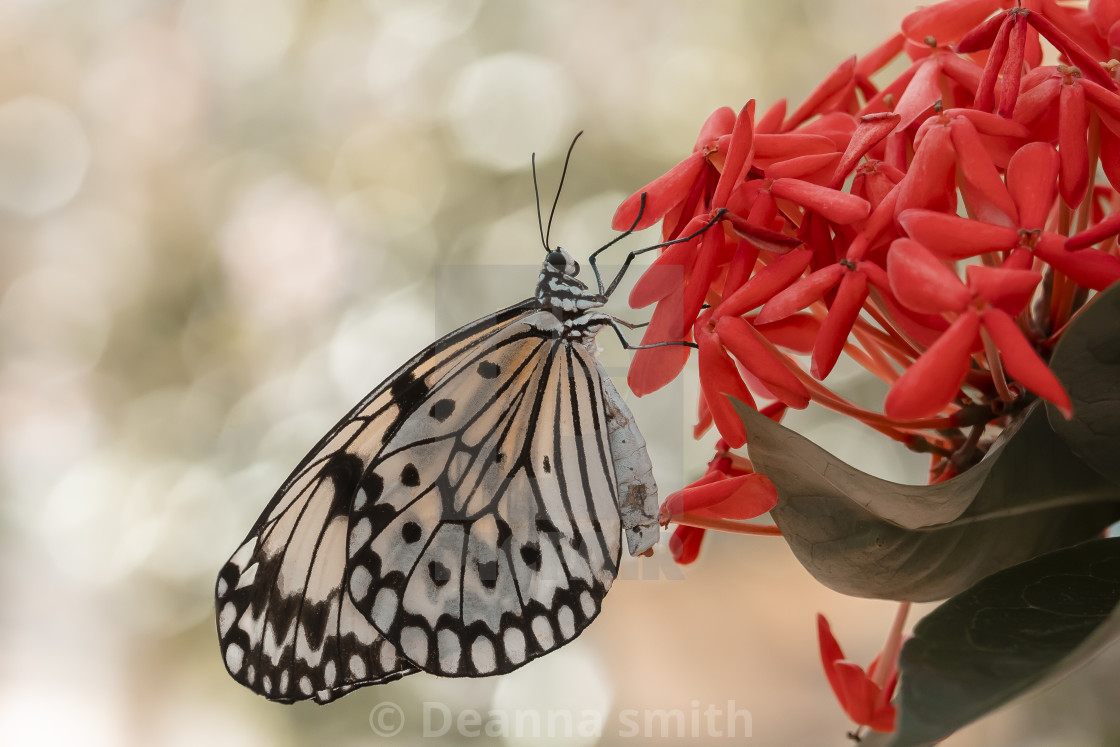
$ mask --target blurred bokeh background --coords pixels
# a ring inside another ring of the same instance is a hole
[[[575,713],[572,737],[549,744],[616,744],[636,733],[672,743],[642,721],[654,709],[679,712],[695,741],[724,741],[728,711],[750,711],[754,745],[841,744],[849,725],[829,691],[816,655],[815,612],[824,611],[850,657],[866,664],[878,650],[895,605],[841,597],[815,584],[778,540],[710,535],[696,565],[676,569],[664,550],[651,561],[628,561],[597,622],[576,643],[507,677],[458,682],[421,675],[351,695],[329,707],[271,705],[227,677],[216,645],[211,594],[218,569],[296,461],[348,407],[420,347],[460,324],[530,294],[541,258],[528,157],[536,151],[545,201],[551,201],[564,151],[576,131],[584,129],[551,235],[580,259],[611,236],[609,219],[618,201],[689,153],[697,128],[716,106],[802,98],[843,58],[875,47],[913,6],[896,0],[673,1],[371,0],[3,0],[0,11],[0,745],[357,745],[378,742],[369,717],[379,703],[397,703],[407,720],[396,741],[425,744],[424,730],[471,711]],[[965,731],[951,744],[1093,744],[1109,718],[1089,696],[1114,671],[1115,655]],[[690,441],[696,383],[688,379],[632,404],[650,444],[664,496],[701,473],[713,440]],[[872,435],[811,411],[794,425],[845,458],[890,479],[921,482],[922,466]],[[828,383],[875,402],[882,391],[842,369]],[[627,357],[604,335],[605,359],[623,385]],[[496,741],[450,724],[444,740],[474,743]],[[602,738],[580,736],[588,721],[601,720]]]

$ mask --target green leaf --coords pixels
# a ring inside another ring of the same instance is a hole
[[[992,575],[934,610],[917,624],[912,638],[905,643],[900,656],[901,682],[897,699],[898,727],[891,745],[898,747],[929,744],[940,739],[1034,687],[1066,675],[1120,635],[1120,538],[1098,540],[1053,552]]]
[[[1076,455],[1101,474],[1120,485],[1120,461],[1115,457],[1120,451],[1120,283],[1096,296],[1069,326],[1051,356],[1050,367],[1066,389],[1073,403],[1073,418],[1067,421],[1055,407],[1048,405],[1048,416],[1052,427]]]
[[[916,486],[892,483],[861,472],[792,431],[738,402],[734,403],[746,427],[750,457],[756,470],[767,475],[778,488],[779,504],[770,512],[797,558],[817,580],[836,591],[857,596],[917,601],[942,599],[962,591],[985,576],[1038,555],[1091,538],[1120,517],[1120,491],[1078,459],[1048,426],[1043,408],[1033,406],[981,463],[959,476],[936,485]]]

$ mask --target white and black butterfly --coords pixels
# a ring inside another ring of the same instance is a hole
[[[647,554],[658,539],[656,488],[644,442],[626,405],[597,359],[596,333],[603,327],[631,326],[600,310],[623,274],[605,288],[593,260],[630,230],[590,255],[599,290],[592,291],[575,277],[580,267],[563,248],[550,249],[542,228],[546,256],[533,297],[460,328],[427,347],[378,386],[322,438],[287,479],[219,574],[216,589],[217,626],[224,663],[234,679],[269,699],[288,702],[312,698],[324,703],[362,686],[388,682],[421,670],[442,676],[473,677],[506,673],[573,640],[596,616],[618,570],[623,531],[631,554]]]

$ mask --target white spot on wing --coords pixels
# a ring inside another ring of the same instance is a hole
[[[385,587],[379,590],[374,602],[371,616],[371,620],[375,627],[382,631],[389,630],[397,614],[399,600],[397,593],[393,588]]]
[[[554,636],[551,624],[547,617],[541,615],[533,619],[531,626],[532,631],[542,649],[546,651],[550,649],[554,646]]]
[[[459,670],[461,651],[461,645],[459,637],[454,631],[443,629],[437,632],[437,641],[439,656],[439,664],[441,671],[450,674],[455,674]]]
[[[596,612],[596,606],[595,601],[589,591],[585,590],[580,594],[580,604],[585,617],[592,618]]]
[[[398,652],[394,645],[388,641],[383,639],[381,645],[379,655],[379,663],[382,671],[389,672],[394,670],[397,666]]]
[[[355,495],[352,505],[352,510],[359,510],[365,505],[368,499],[368,496],[364,488],[360,488]]]
[[[471,659],[477,671],[484,674],[492,671],[496,668],[495,652],[493,644],[487,637],[481,635],[472,643],[471,654]]]
[[[232,602],[227,602],[222,608],[219,617],[219,630],[222,637],[226,636],[236,619],[236,609]]]
[[[359,548],[363,546],[369,539],[372,533],[372,522],[367,518],[363,516],[351,529],[348,547],[348,556],[353,557]]]
[[[575,634],[574,614],[571,608],[566,605],[560,608],[557,615],[557,620],[561,636],[566,640],[573,638]]]
[[[403,652],[408,658],[417,663],[422,665],[427,662],[428,648],[428,636],[422,629],[413,626],[411,627],[406,627],[401,631],[400,638],[401,648]]]
[[[508,628],[503,635],[503,643],[506,656],[513,664],[519,664],[526,659],[526,642],[525,637],[521,630],[517,628]]]
[[[244,657],[244,651],[236,644],[231,643],[226,647],[225,657],[226,665],[230,672],[237,674],[243,665]]]
[[[250,586],[255,581],[255,577],[259,567],[259,563],[253,563],[250,567],[243,571],[239,577],[235,588],[238,589]]]
[[[231,557],[228,562],[243,571],[247,562],[250,560],[257,544],[255,537],[253,540],[248,541],[239,548]]]
[[[354,677],[358,679],[365,679],[367,671],[365,663],[359,655],[353,653],[349,660],[349,670]]]
[[[372,575],[366,567],[358,564],[351,572],[350,579],[350,593],[352,598],[356,601],[360,601],[367,595],[372,579]]]

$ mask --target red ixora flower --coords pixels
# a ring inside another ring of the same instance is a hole
[[[817,619],[820,654],[828,681],[837,699],[848,716],[856,723],[881,732],[893,732],[895,728],[896,709],[890,702],[898,680],[897,661],[898,641],[893,642],[893,652],[890,638],[882,654],[874,660],[865,672],[858,664],[845,659],[841,648],[832,633],[829,623],[823,615],[818,614]]]
[[[950,326],[895,383],[886,397],[885,409],[888,416],[902,420],[931,415],[940,411],[953,400],[968,372],[971,355],[982,347],[986,348],[988,364],[997,372],[1004,368],[1025,386],[1055,404],[1069,418],[1073,410],[1068,395],[1013,318],[1026,306],[1042,276],[1033,270],[967,266],[965,283],[925,247],[910,239],[903,238],[893,242],[888,259],[888,275],[896,296],[909,308],[922,313],[951,313],[957,316]]]
[[[716,453],[702,477],[666,498],[660,509],[660,521],[663,526],[671,522],[691,522],[717,527],[729,521],[738,521],[757,517],[773,508],[777,502],[777,492],[772,482],[764,476],[756,473],[748,460],[731,452],[726,441],[720,438],[716,446]],[[670,550],[678,564],[688,564],[696,561],[706,527],[680,523],[670,540]],[[768,414],[776,418],[784,408],[772,407]]]

